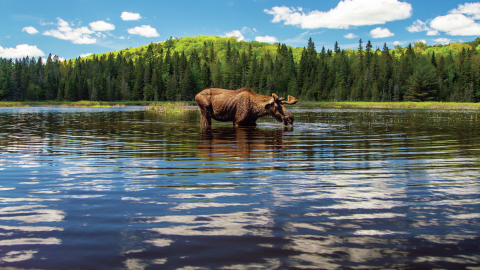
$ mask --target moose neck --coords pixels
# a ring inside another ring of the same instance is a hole
[[[254,102],[253,109],[253,111],[257,117],[262,117],[270,114],[270,111],[265,108],[266,103],[273,97],[266,96],[262,96],[261,100],[257,101],[259,102]]]

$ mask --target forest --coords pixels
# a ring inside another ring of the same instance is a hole
[[[305,47],[294,48],[278,43],[271,44],[254,41],[239,41],[234,37],[197,36],[193,37],[171,38],[163,42],[75,59],[61,61],[51,54],[45,58],[0,59],[0,101],[39,101],[48,100],[71,101],[87,100],[100,101],[192,101],[197,92],[210,87],[233,89],[248,87],[258,93],[269,95],[274,92],[280,96],[292,95],[303,101],[425,101],[480,102],[480,37],[470,42],[428,46],[422,42],[389,48],[384,44],[383,48],[373,48],[371,41],[363,42],[360,38],[357,50],[339,48],[337,41],[333,50],[322,48],[317,50],[311,37]]]

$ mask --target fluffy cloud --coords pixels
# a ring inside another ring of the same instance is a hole
[[[465,3],[465,5],[460,4],[458,8],[456,9],[451,10],[449,13],[454,14],[465,14],[470,15],[473,19],[478,20],[480,20],[480,3],[476,2],[478,3]]]
[[[438,16],[429,22],[429,26],[420,20],[416,20],[412,25],[406,28],[410,32],[414,32],[427,31],[427,35],[432,36],[441,34],[438,31],[444,32],[449,35],[456,36],[475,36],[480,35],[480,24],[475,21],[480,19],[480,3],[467,3],[464,5],[460,4],[457,8],[449,11],[447,15],[442,16]]]
[[[270,10],[266,9],[263,11],[274,16],[272,22],[276,23],[284,21],[284,25],[295,25],[305,29],[326,28],[343,29],[347,29],[351,26],[373,25],[378,24],[384,24],[389,21],[399,20],[409,18],[412,12],[412,8],[411,4],[404,2],[400,2],[396,0],[372,0],[368,1],[358,0],[343,0],[336,7],[326,12],[316,10],[306,13],[303,12],[303,8],[300,7],[296,9],[292,7],[291,8],[284,6],[280,7],[278,6],[274,7]]]
[[[451,39],[445,38],[440,38],[432,40],[435,41],[438,45],[438,43],[441,44],[445,45],[451,43]]]
[[[92,55],[92,53],[83,53],[79,55],[81,58],[88,57],[90,55]]]
[[[259,36],[255,37],[255,40],[260,42],[264,42],[271,43],[278,42],[278,39],[276,37],[265,35],[267,36]]]
[[[431,29],[425,24],[427,23],[420,21],[422,20],[417,19],[412,25],[406,28],[408,31],[412,33],[417,32],[426,31]]]
[[[439,16],[432,20],[430,24],[431,28],[440,31],[445,32],[449,35],[456,36],[458,35],[463,36],[473,36],[480,35],[480,24],[476,23],[474,19],[468,17],[462,14],[450,14],[443,16]]]
[[[157,32],[155,28],[154,28],[149,25],[141,25],[143,26],[138,26],[133,28],[127,29],[128,33],[133,34],[137,34],[146,37],[158,37],[160,36]]]
[[[22,30],[23,33],[24,31],[28,33],[29,34],[35,34],[39,32],[38,30],[31,26],[27,26],[29,27],[24,27]]]
[[[39,49],[38,49],[36,45],[31,46],[27,44],[20,44],[22,45],[18,45],[14,48],[4,48],[0,46],[0,57],[5,58],[22,58],[27,56],[31,57],[35,57],[44,56],[45,54],[44,52]]]
[[[96,39],[91,37],[90,34],[95,33],[87,27],[71,28],[68,23],[60,18],[57,18],[58,22],[57,25],[58,25],[57,29],[54,29],[43,32],[43,35],[47,35],[55,37],[60,39],[72,41],[74,44],[89,44],[96,43]]]
[[[412,24],[412,25],[406,28],[409,32],[413,33],[416,32],[427,31],[427,35],[431,36],[438,35],[439,35],[439,32],[436,30],[432,29],[426,25],[428,24],[418,19]]]
[[[237,30],[234,30],[225,34],[226,37],[237,37],[237,40],[244,40],[244,37],[241,31]]]
[[[123,12],[122,12],[121,16],[122,20],[128,21],[133,20],[138,20],[142,18],[139,13]]]
[[[396,41],[393,43],[396,47],[396,45],[401,45],[406,43],[404,42]]]
[[[115,30],[115,26],[112,24],[102,21],[94,21],[96,22],[92,22],[89,24],[92,30],[95,31],[102,31]]]
[[[371,34],[372,38],[382,38],[394,36],[394,33],[391,33],[389,29],[385,28],[378,27],[370,31],[370,36]]]
[[[358,37],[358,36],[352,33],[350,33],[345,35],[344,34],[344,38],[351,39]]]

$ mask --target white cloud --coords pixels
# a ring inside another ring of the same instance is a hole
[[[128,33],[133,34],[137,34],[146,37],[158,37],[160,36],[156,30],[156,29],[152,27],[149,25],[141,25],[143,26],[138,26],[133,28],[127,29]]]
[[[267,36],[259,36],[255,37],[255,40],[260,42],[264,42],[271,43],[278,42],[278,39],[276,37],[265,35]]]
[[[345,35],[344,34],[344,38],[351,39],[358,37],[358,36],[352,33],[350,33]]]
[[[430,24],[431,28],[440,31],[445,32],[449,35],[458,36],[456,35],[465,36],[473,36],[480,35],[480,24],[476,23],[474,19],[468,17],[462,14],[450,14],[443,16],[439,16],[432,20]]]
[[[459,4],[459,7],[456,9],[451,10],[449,13],[454,14],[465,14],[470,15],[473,19],[478,20],[480,20],[480,3],[476,2],[478,3],[465,3],[465,5]]]
[[[26,31],[29,34],[35,34],[39,32],[38,30],[31,26],[27,26],[29,27],[24,27],[22,30],[22,32]]]
[[[237,40],[244,40],[244,37],[241,31],[237,30],[234,30],[225,34],[226,37],[237,37]]]
[[[402,45],[406,43],[406,42],[395,41],[393,44],[396,46],[397,45]]]
[[[90,55],[92,55],[92,53],[83,53],[79,55],[81,58],[88,57]]]
[[[412,12],[412,8],[411,4],[404,2],[400,2],[396,0],[372,0],[368,1],[358,0],[345,0],[340,2],[335,8],[325,12],[316,10],[306,13],[304,13],[302,8],[297,8],[282,6],[283,7],[275,6],[270,10],[266,9],[263,11],[274,16],[272,22],[276,23],[284,21],[284,25],[295,25],[305,29],[324,28],[347,29],[351,26],[373,25],[378,24],[384,24],[389,21],[399,20],[409,18]]]
[[[394,33],[391,33],[389,29],[385,28],[378,27],[370,31],[370,36],[371,34],[372,38],[382,38],[394,36]]]
[[[142,18],[139,13],[123,12],[122,12],[121,16],[122,20],[128,21],[133,20],[138,20]]]
[[[44,52],[39,49],[38,49],[36,45],[20,44],[22,45],[18,45],[14,48],[4,48],[0,46],[0,57],[5,58],[22,58],[27,56],[31,57],[35,57],[44,56],[45,54]]]
[[[445,38],[440,38],[432,40],[436,42],[434,43],[439,43],[445,45],[449,44],[450,42],[451,44],[451,39]]]
[[[427,23],[420,21],[422,20],[417,19],[412,25],[406,28],[408,31],[412,33],[417,32],[426,31],[431,29],[425,24]]]
[[[106,21],[94,21],[96,22],[92,22],[89,24],[92,30],[95,31],[102,31],[115,30],[115,26],[113,24],[105,22]]]
[[[61,39],[65,40],[69,40],[76,44],[89,44],[96,43],[96,39],[91,37],[90,34],[95,33],[87,27],[71,28],[68,23],[60,18],[57,18],[58,22],[58,26],[57,29],[54,29],[43,32],[43,35],[47,35],[55,37]]]
[[[416,32],[427,31],[427,35],[432,36],[433,36],[441,34],[436,30],[432,29],[426,25],[428,24],[418,19],[412,24],[412,25],[406,28],[409,32],[414,33]]]

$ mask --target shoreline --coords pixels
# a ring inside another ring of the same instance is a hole
[[[480,110],[480,103],[467,103],[445,102],[299,102],[299,105],[310,106],[315,106],[321,108],[343,108],[372,109],[416,109],[449,110]],[[147,106],[153,103],[173,103],[166,101],[128,101],[106,102],[101,102],[85,101],[79,102],[57,101],[27,101],[23,102],[0,102],[0,107],[19,107],[42,106],[76,107],[88,108],[91,107],[115,108],[127,106]],[[174,103],[185,103],[195,105],[197,104],[193,101],[177,101]]]

